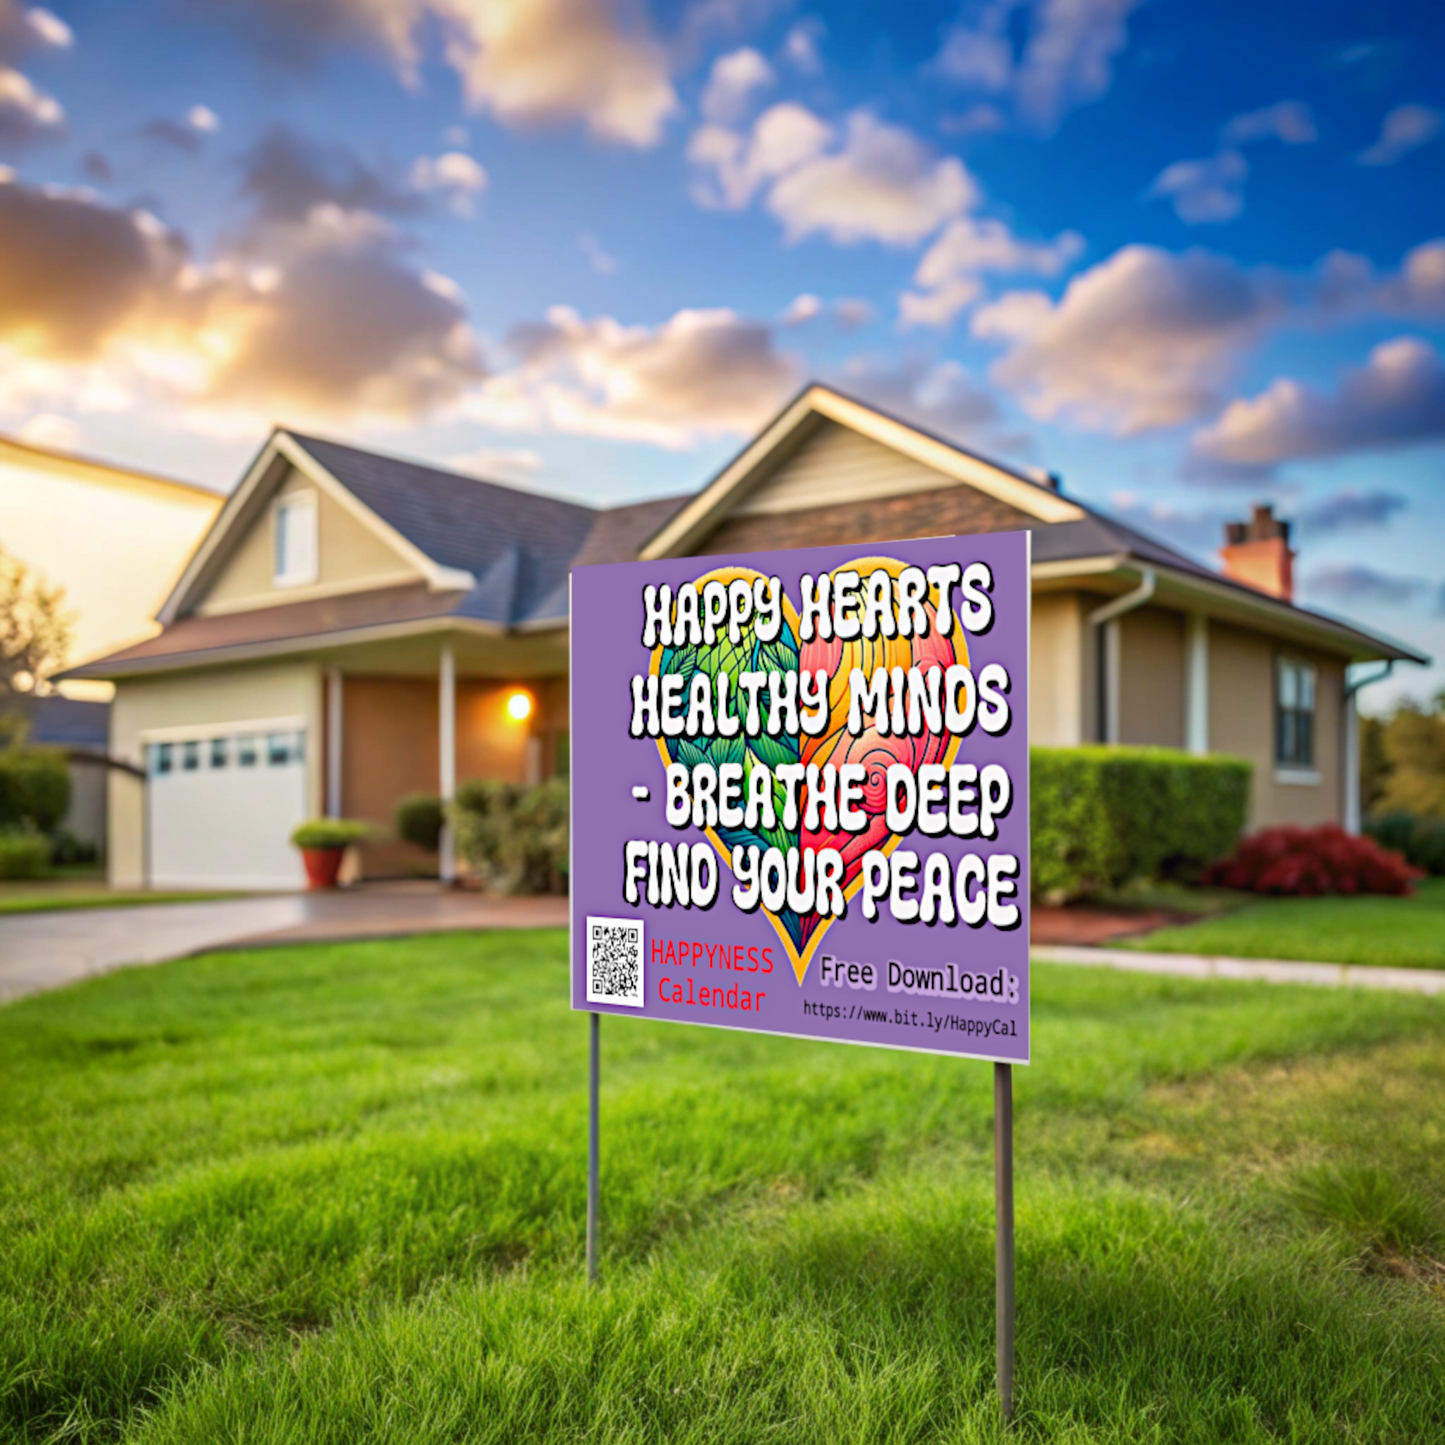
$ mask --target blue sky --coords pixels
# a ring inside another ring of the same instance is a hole
[[[986,0],[986,4],[815,5],[729,0],[654,5],[608,0],[54,0],[46,9],[0,0],[0,428],[227,487],[275,421],[603,503],[693,489],[806,378],[827,379],[1015,465],[1059,471],[1068,490],[1206,557],[1226,520],[1265,498],[1297,522],[1302,599],[1445,655],[1445,15],[1428,5],[1187,4],[1180,0]],[[1439,667],[1401,682],[1416,694],[1445,684]]]

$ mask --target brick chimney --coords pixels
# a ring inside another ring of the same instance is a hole
[[[1274,597],[1289,601],[1293,600],[1293,562],[1295,554],[1289,546],[1290,522],[1274,517],[1272,504],[1253,504],[1250,521],[1226,523],[1225,544],[1220,553],[1224,575],[1232,580]]]

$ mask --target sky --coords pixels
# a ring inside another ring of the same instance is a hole
[[[1208,561],[1228,520],[1267,500],[1294,523],[1300,600],[1445,657],[1445,8],[1427,4],[1322,5],[1316,0],[985,0],[981,3],[812,4],[770,0],[284,0],[0,0],[0,431],[228,489],[277,423],[602,505],[696,489],[807,380],[824,380],[1016,467],[1059,474],[1066,491]],[[1445,687],[1442,666],[1404,669],[1365,696],[1370,707]]]

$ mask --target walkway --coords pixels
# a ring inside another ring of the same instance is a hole
[[[1233,980],[1334,987],[1363,987],[1445,996],[1445,971],[1193,955],[1079,946],[1033,945],[1030,957],[1041,962],[1090,966],[1178,977]]]
[[[498,898],[442,889],[430,882],[377,884],[333,893],[274,896],[212,902],[145,905],[14,915],[0,919],[0,1003],[124,967],[154,963],[214,949],[364,939],[442,931],[566,926],[567,900],[560,898]],[[1035,944],[1030,955],[1042,962],[1103,967],[1170,976],[1326,986],[1378,988],[1445,996],[1445,972],[1157,953],[1101,947]]]
[[[368,886],[334,893],[273,896],[210,902],[159,904],[21,914],[0,918],[0,1003],[129,966],[149,964],[220,948],[373,938],[452,930],[566,926],[567,900],[559,898],[503,899],[441,889],[431,882]]]

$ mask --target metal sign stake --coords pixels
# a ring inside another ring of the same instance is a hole
[[[600,1015],[593,1011],[590,1016],[588,1183],[586,1228],[586,1253],[587,1275],[589,1282],[596,1283],[598,1272],[599,1216],[599,1158],[600,1150],[599,1115],[600,1041]]]
[[[1004,1419],[1010,1419],[1013,1408],[1014,1335],[1015,1321],[1015,1264],[1014,1229],[1012,1065],[997,1062],[994,1066],[996,1223],[996,1366],[998,1390]]]

